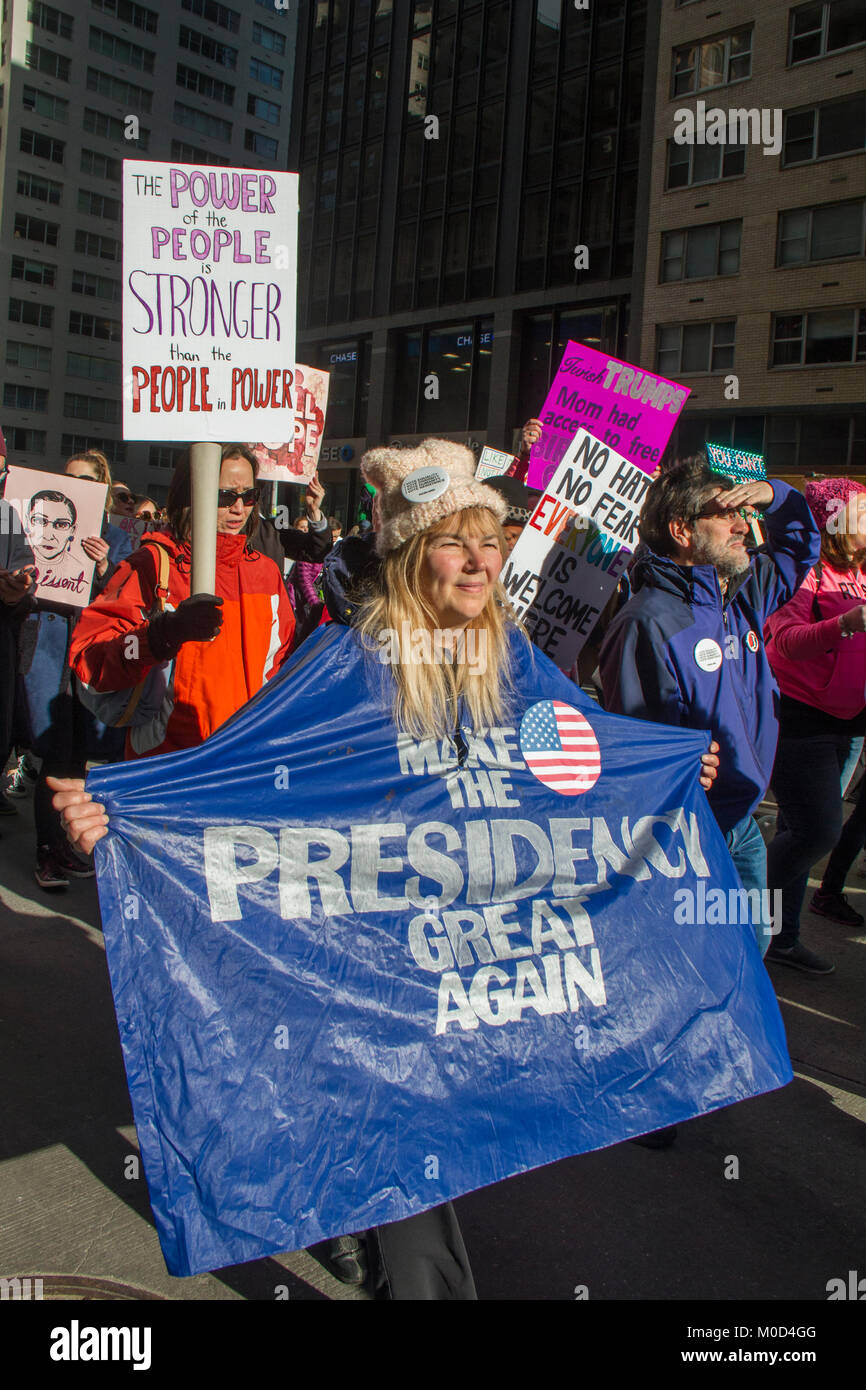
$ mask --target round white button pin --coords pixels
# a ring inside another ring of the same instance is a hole
[[[697,665],[702,671],[713,672],[721,666],[723,659],[722,649],[715,640],[707,638],[698,642],[694,649],[694,658]]]
[[[430,465],[415,470],[406,476],[401,485],[401,492],[405,499],[411,503],[421,503],[438,499],[445,493],[450,485],[451,479],[445,469],[437,465]]]

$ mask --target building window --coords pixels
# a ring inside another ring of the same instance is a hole
[[[282,87],[283,74],[282,70],[253,57],[250,61],[249,75],[250,79],[278,89]]]
[[[30,215],[16,213],[14,221],[14,235],[16,239],[20,238],[53,246],[58,245],[59,224],[48,222]]]
[[[791,11],[790,25],[789,65],[793,65],[866,42],[866,11],[861,0],[824,0],[824,3],[813,3],[799,6]]]
[[[276,160],[278,152],[278,141],[268,136],[246,129],[244,145],[245,150],[252,152],[261,156],[267,157]]]
[[[866,308],[835,308],[804,313],[777,315],[773,321],[772,366],[814,365],[866,362]]]
[[[90,297],[102,298],[114,302],[121,302],[121,281],[108,277],[77,269],[73,269],[71,287],[72,292]]]
[[[3,403],[4,407],[30,411],[44,412],[47,408],[48,402],[48,393],[47,389],[6,382],[4,388]]]
[[[64,393],[64,401],[63,414],[68,417],[102,423],[117,424],[120,419],[120,405],[118,401],[76,393]]]
[[[102,439],[89,434],[64,433],[61,438],[61,453],[66,456],[75,455],[93,450],[97,450],[105,454],[112,466],[124,463],[126,456],[125,444],[121,441]]]
[[[785,118],[782,166],[786,167],[854,152],[862,152],[866,143],[866,95],[862,94],[810,109],[786,114]]]
[[[120,180],[122,170],[121,161],[96,151],[82,148],[81,153],[80,166],[81,172],[90,175],[118,181]]]
[[[167,446],[151,445],[149,449],[148,462],[150,468],[174,469],[182,450]]]
[[[176,69],[176,81],[177,85],[197,93],[212,100],[228,105],[233,105],[235,92],[234,86],[179,63]]]
[[[69,81],[71,64],[69,59],[34,43],[27,41],[25,45],[25,65],[28,69],[40,72],[63,81]]]
[[[514,425],[538,415],[569,341],[580,343],[597,350],[616,354],[618,347],[618,312],[615,303],[581,309],[571,308],[556,312],[533,314],[524,317],[521,332],[522,346],[520,386],[517,413],[520,419],[512,421]]]
[[[115,102],[150,113],[152,106],[152,91],[95,69],[88,67],[86,81],[87,91],[96,92]]]
[[[735,320],[727,320],[711,323],[661,325],[657,330],[657,346],[656,369],[659,374],[674,379],[683,374],[714,373],[732,369],[734,362]]]
[[[179,46],[197,54],[224,67],[235,70],[237,65],[238,50],[200,33],[181,24],[179,32]]]
[[[487,417],[493,335],[493,319],[485,319],[398,333],[396,340],[396,356],[398,368],[391,432],[408,433],[454,433],[484,427]],[[428,399],[426,384],[432,376],[437,380],[438,399]]]
[[[281,105],[268,101],[251,93],[248,96],[247,113],[271,124],[278,124],[280,119]]]
[[[83,129],[89,132],[115,142],[129,143],[125,140],[125,126],[123,121],[91,108],[85,108],[83,116]],[[137,150],[148,150],[150,130],[140,126],[137,142],[135,142]]]
[[[156,34],[158,26],[158,13],[130,0],[91,0],[92,7],[114,16],[120,21],[151,34]]]
[[[116,221],[120,219],[121,211],[121,205],[119,200],[88,190],[79,190],[77,208],[79,212],[92,216]]]
[[[732,83],[750,77],[751,72],[752,27],[731,32],[717,39],[684,46],[673,50],[672,96],[697,92]]]
[[[64,142],[47,135],[32,131],[28,129],[22,129],[20,133],[19,147],[20,151],[41,159],[63,165],[65,147]]]
[[[89,46],[92,51],[98,52],[123,64],[150,73],[154,70],[155,54],[151,51],[113,34],[92,26],[89,31]]]
[[[73,34],[73,16],[54,8],[49,5],[30,0],[27,11],[28,22],[64,39],[71,39]]]
[[[171,158],[178,162],[209,165],[227,165],[231,163],[230,159],[224,156],[216,154],[189,143],[176,140],[171,141]]]
[[[239,32],[240,24],[240,13],[212,0],[181,0],[182,8],[218,26],[235,33]]]
[[[26,369],[49,371],[51,367],[51,349],[46,346],[7,340],[6,349],[6,365]]]
[[[174,119],[176,123],[189,127],[201,133],[224,142],[230,142],[232,129],[231,123],[205,112],[176,101],[174,107]]]
[[[740,267],[741,219],[668,232],[662,235],[660,282],[664,283],[689,279],[736,274]]]
[[[284,56],[286,49],[286,39],[283,35],[254,21],[253,26],[253,41],[268,50],[279,56]]]
[[[112,342],[121,340],[121,325],[120,321],[75,311],[69,311],[69,333],[83,336],[87,336]]]
[[[60,206],[62,195],[62,184],[43,178],[28,171],[18,170],[16,190],[19,196],[28,197],[56,206]]]
[[[30,453],[40,455],[44,455],[46,451],[46,431],[10,426],[5,432],[7,446],[12,454],[20,455]]]
[[[853,201],[787,211],[779,214],[777,254],[776,266],[783,266],[866,255],[866,200]]]
[[[38,303],[33,301],[26,301],[10,298],[9,302],[8,317],[10,322],[22,323],[31,326],[50,329],[53,323],[53,306]]]
[[[25,110],[46,118],[62,122],[66,122],[68,118],[68,101],[59,97],[43,92],[31,86],[24,86],[22,90],[22,105]]]
[[[743,175],[745,167],[745,147],[741,145],[720,146],[706,145],[680,145],[672,139],[668,141],[667,175],[666,188],[673,189],[722,180]]]
[[[78,229],[75,235],[74,249],[76,253],[113,261],[121,261],[121,245],[118,240],[95,233]]]
[[[24,281],[32,284],[55,287],[57,266],[51,264],[14,255],[11,260],[11,278]]]

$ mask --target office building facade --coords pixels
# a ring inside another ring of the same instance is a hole
[[[121,442],[121,160],[131,158],[268,168],[287,168],[297,7],[280,8],[271,0],[238,0],[231,6],[216,0],[161,0],[148,6],[133,0],[62,0],[55,6],[36,0],[4,0],[0,36],[0,208],[0,314],[4,320],[1,419],[11,459],[27,466],[55,469],[72,451],[95,446],[104,450],[127,485],[164,501],[176,447]]]
[[[300,24],[290,164],[301,171],[299,358],[332,373],[322,473],[339,501],[355,496],[359,454],[371,444],[435,435],[513,449],[523,420],[539,411],[565,343],[570,337],[621,355],[631,352],[630,323],[639,306],[651,136],[655,51],[654,0],[611,0],[583,8],[558,0],[318,0],[303,11]]]
[[[666,0],[661,9],[645,291],[639,337],[640,362],[692,388],[678,432],[680,452],[690,453],[707,439],[764,454],[770,471],[798,478],[811,471],[866,474],[866,6],[862,0],[831,0],[794,4],[787,0],[730,0],[723,9]]]

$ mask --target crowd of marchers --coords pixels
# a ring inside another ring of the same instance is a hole
[[[509,610],[499,571],[530,517],[536,496],[526,485],[529,452],[544,427],[532,419],[523,428],[520,454],[507,476],[478,481],[472,451],[447,439],[372,449],[361,463],[370,496],[347,535],[323,509],[325,490],[315,474],[303,492],[303,514],[281,527],[267,513],[255,455],[241,443],[222,446],[213,594],[191,592],[191,464],[187,454],[176,465],[164,509],[113,480],[105,455],[89,450],[64,462],[66,475],[107,485],[106,522],[82,547],[95,564],[91,601],[84,610],[34,599],[36,567],[30,540],[0,499],[0,766],[8,770],[0,814],[14,816],[20,798],[33,794],[35,824],[34,876],[41,890],[54,893],[93,873],[92,852],[109,819],[83,788],[87,764],[146,757],[198,746],[258,692],[320,624],[344,624],[374,651],[384,631],[481,631],[486,645],[482,671],[459,659],[426,664],[402,650],[394,668],[393,723],[416,738],[451,736],[457,707],[479,730],[503,722],[516,645],[529,641]],[[866,487],[844,476],[811,478],[802,491],[777,479],[740,483],[712,471],[704,454],[673,460],[656,472],[641,512],[638,549],[570,677],[613,713],[708,732],[713,744],[696,769],[744,887],[783,905],[779,920],[765,911],[753,928],[766,963],[818,977],[835,966],[800,940],[800,921],[812,866],[830,854],[822,882],[809,898],[811,911],[849,928],[865,924],[843,891],[866,837],[866,778],[846,820],[845,793],[855,783],[866,730]],[[472,1298],[472,1276],[453,1212],[446,1208],[331,1244],[331,1267],[350,1282],[368,1278],[394,1296]],[[770,791],[777,809],[775,826],[764,816],[764,834],[754,815]],[[108,515],[140,518],[144,527],[122,529]],[[647,1141],[663,1148],[675,1135],[663,1130]]]

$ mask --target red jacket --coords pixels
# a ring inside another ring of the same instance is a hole
[[[217,535],[215,593],[224,599],[222,629],[211,642],[186,641],[180,649],[174,668],[174,708],[168,721],[165,740],[148,754],[165,753],[198,745],[251,698],[280,666],[288,652],[294,629],[294,617],[279,570],[272,560],[247,548],[246,536]],[[119,566],[103,592],[82,614],[74,630],[69,660],[78,678],[96,691],[115,691],[134,688],[156,663],[147,640],[147,622],[154,608],[159,562],[150,541],[166,547],[171,556],[166,607],[174,610],[190,593],[190,547],[163,533],[144,536],[141,547]],[[127,737],[127,757],[136,756]]]

